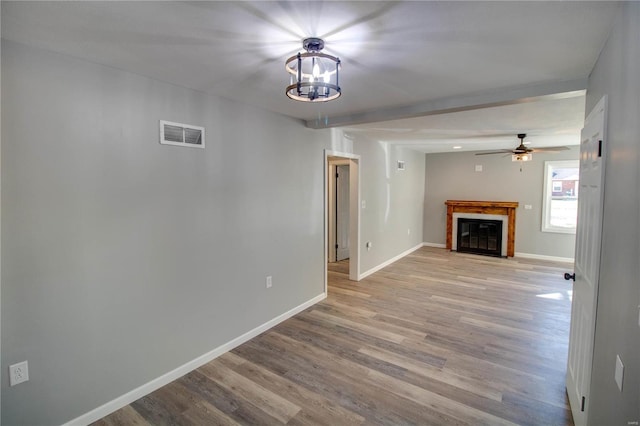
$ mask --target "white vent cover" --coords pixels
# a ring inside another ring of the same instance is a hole
[[[406,170],[405,169],[405,162],[401,160],[398,160],[397,163],[397,170],[402,171]]]
[[[160,143],[170,145],[191,147],[204,148],[205,146],[205,128],[203,127],[196,126],[160,120]]]

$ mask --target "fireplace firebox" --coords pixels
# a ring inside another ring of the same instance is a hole
[[[457,251],[461,252],[500,257],[502,256],[502,220],[496,220],[475,219],[467,218],[458,218],[457,235]]]

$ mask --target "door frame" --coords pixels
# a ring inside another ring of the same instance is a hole
[[[360,169],[361,155],[336,151],[326,149],[324,152],[324,207],[325,227],[324,250],[324,268],[325,294],[327,291],[327,264],[329,260],[329,223],[330,215],[329,211],[331,186],[330,180],[335,174],[335,166],[338,161],[349,165],[349,178],[350,182],[349,189],[349,230],[350,250],[349,273],[349,280],[356,281],[360,281],[360,200],[361,196],[360,185]],[[333,168],[333,174],[330,172]]]

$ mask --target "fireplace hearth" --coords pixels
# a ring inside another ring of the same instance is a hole
[[[467,218],[458,218],[457,231],[457,252],[471,253],[492,256],[501,257],[502,243],[502,220],[475,219]]]

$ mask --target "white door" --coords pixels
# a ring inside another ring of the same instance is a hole
[[[336,175],[336,260],[339,261],[349,258],[349,202],[350,198],[349,185],[349,165],[341,165],[336,167],[337,172]]]
[[[598,287],[601,241],[604,171],[604,139],[606,112],[606,98],[602,98],[588,116],[581,134],[579,194],[575,260],[575,280],[573,288],[569,350],[566,385],[575,424],[584,426],[587,422],[595,324],[595,312]]]

